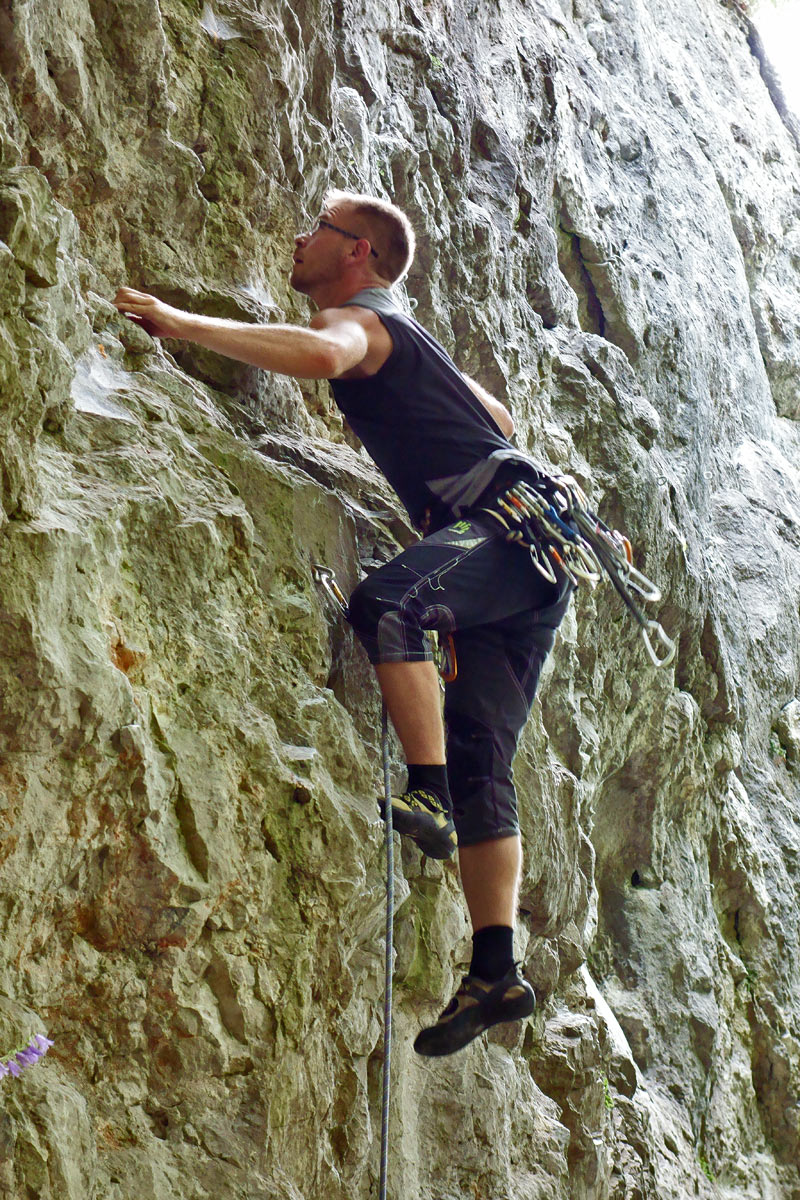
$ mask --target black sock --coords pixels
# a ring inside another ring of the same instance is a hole
[[[487,982],[495,982],[500,979],[514,966],[513,951],[513,928],[500,925],[486,926],[473,934],[473,953],[469,973]]]
[[[447,768],[445,764],[407,764],[408,776],[407,790],[412,791],[420,788],[432,792],[440,799],[447,810],[451,811],[451,803],[447,775]]]

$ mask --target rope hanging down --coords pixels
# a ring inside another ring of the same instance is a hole
[[[383,770],[386,870],[385,959],[384,968],[384,1031],[382,1073],[382,1098],[379,1200],[386,1200],[387,1192],[392,1024],[393,982],[394,858],[388,713],[385,702],[382,706],[381,731],[381,745]],[[332,569],[316,563],[313,567],[314,576],[343,615],[347,618],[347,602],[337,584]]]
[[[504,530],[506,540],[528,547],[534,567],[550,582],[556,583],[555,562],[576,587],[582,580],[594,588],[605,572],[640,628],[647,654],[655,667],[666,667],[673,659],[676,647],[659,622],[648,618],[633,593],[637,593],[644,602],[657,602],[662,598],[659,588],[633,566],[631,544],[623,534],[610,528],[589,508],[586,496],[572,477],[530,471],[530,481],[522,480],[500,492],[482,511],[494,518]]]
[[[384,976],[384,1027],[380,1181],[379,1200],[386,1200],[388,1156],[392,1019],[393,941],[394,891],[394,859],[388,718],[385,702],[382,706],[382,754],[384,785],[384,794],[386,865],[385,969]]]

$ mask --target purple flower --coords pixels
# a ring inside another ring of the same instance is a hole
[[[45,1055],[47,1050],[55,1043],[44,1035],[36,1034],[31,1039],[27,1045],[12,1054],[6,1062],[0,1061],[0,1079],[10,1074],[13,1078],[19,1077],[23,1070],[34,1065]]]

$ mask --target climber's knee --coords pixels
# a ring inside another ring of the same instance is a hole
[[[373,664],[403,661],[426,661],[433,657],[431,648],[412,605],[408,603],[406,595],[396,596],[385,580],[381,579],[381,572],[377,571],[360,582],[352,594],[348,607],[348,619]]]
[[[356,586],[352,593],[348,605],[348,620],[359,638],[375,638],[380,618],[386,610],[385,602],[380,599],[376,590],[373,577],[369,575]]]

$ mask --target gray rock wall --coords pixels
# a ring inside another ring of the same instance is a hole
[[[389,1193],[399,1200],[683,1200],[688,1196],[790,1200],[800,1198],[800,611],[800,162],[792,122],[774,107],[742,6],[703,0],[296,1],[4,0],[0,7],[0,860],[0,1053],[45,1029],[56,1041],[45,1062],[0,1086],[0,1196],[52,1200],[366,1199],[377,1194],[380,1094],[383,856],[373,797],[379,784],[378,705],[367,664],[313,580],[313,563],[330,564],[345,587],[410,536],[387,489],[333,411],[326,384],[298,385],[175,343],[160,346],[117,316],[109,300],[123,281],[195,310],[245,319],[307,320],[305,303],[286,288],[293,234],[313,218],[328,183],[389,194],[409,211],[421,239],[407,295],[464,368],[510,402],[523,446],[582,480],[603,517],[625,528],[666,597],[658,615],[680,646],[674,669],[654,672],[610,587],[580,595],[564,626],[516,763],[527,851],[518,949],[541,1002],[534,1021],[497,1032],[441,1064],[415,1060],[409,1043],[464,970],[470,940],[454,871],[404,846],[397,881],[396,1033]]]

